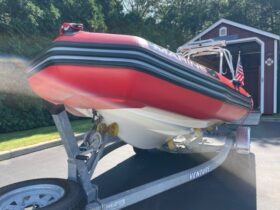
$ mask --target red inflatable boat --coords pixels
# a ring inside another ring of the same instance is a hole
[[[229,80],[215,71],[192,61],[139,37],[124,35],[85,32],[80,30],[80,25],[70,24],[62,27],[62,34],[54,40],[50,47],[40,54],[32,63],[29,70],[29,82],[34,92],[44,99],[54,104],[64,104],[68,111],[75,115],[91,117],[93,108],[103,116],[105,123],[118,122],[120,129],[119,137],[128,143],[140,148],[152,148],[159,147],[167,141],[167,137],[184,134],[189,128],[204,128],[220,123],[238,120],[247,115],[252,105],[251,97],[244,89],[235,85]]]

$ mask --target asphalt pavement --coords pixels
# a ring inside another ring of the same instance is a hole
[[[252,138],[251,153],[249,158],[231,155],[227,159],[221,167],[203,177],[189,183],[185,184],[126,208],[130,210],[142,209],[153,210],[169,210],[173,209],[180,210],[244,210],[280,210],[280,124],[273,122],[264,122],[252,128]],[[205,157],[197,155],[173,155],[167,154],[142,156],[136,156],[130,146],[126,145],[112,152],[101,160],[94,176],[94,180],[99,186],[100,197],[103,198],[128,189],[191,167],[204,161]],[[66,178],[67,174],[66,156],[63,146],[56,147],[0,162],[0,187],[5,185],[24,180],[37,178],[50,177]]]

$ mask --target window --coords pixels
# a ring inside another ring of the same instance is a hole
[[[219,36],[227,36],[227,27],[221,27],[219,30]]]

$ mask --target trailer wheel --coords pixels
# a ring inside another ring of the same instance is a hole
[[[15,209],[19,210],[32,209],[55,210],[81,210],[85,208],[86,202],[86,197],[84,192],[81,186],[77,183],[73,181],[62,179],[48,178],[50,179],[42,179],[30,180],[21,182],[6,186],[0,189],[0,209],[10,210]]]

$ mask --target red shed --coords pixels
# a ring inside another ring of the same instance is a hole
[[[245,77],[245,88],[252,96],[254,100],[254,110],[264,114],[270,114],[277,113],[277,77],[278,67],[277,69],[278,52],[277,48],[280,37],[277,35],[267,32],[258,29],[225,19],[221,19],[199,34],[189,41],[188,44],[196,41],[212,39],[217,40],[225,40],[227,44],[227,47],[231,52],[233,56],[234,66],[236,65],[238,55],[240,51]]]

